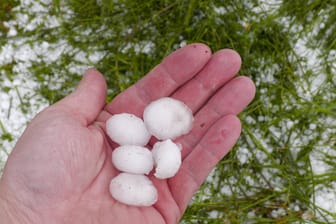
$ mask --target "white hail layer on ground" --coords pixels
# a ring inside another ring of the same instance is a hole
[[[313,49],[309,48],[309,40],[305,38],[301,38],[296,43],[294,47],[295,52],[301,57],[307,60],[303,71],[297,72],[303,74],[309,69],[313,71],[312,77],[307,80],[301,79],[302,84],[298,84],[297,93],[302,99],[311,100],[323,86],[326,78],[326,75],[318,71],[321,61],[318,56],[322,53],[317,49]],[[333,144],[323,140],[330,139],[331,136],[336,134],[336,130],[327,129],[321,135],[325,137],[320,142],[323,147],[315,148],[310,155],[310,160],[313,172],[317,174],[329,173],[330,167],[324,160],[325,156],[323,153],[328,155],[335,156],[334,150],[328,145]],[[329,187],[317,185],[315,188],[314,196],[311,197],[311,201],[317,206],[331,213],[336,213],[336,182],[331,182]],[[291,151],[294,158],[298,155],[296,148],[305,145],[319,133],[315,130],[318,125],[328,124],[335,127],[336,122],[330,118],[322,119],[316,124],[309,125],[309,129],[305,131],[304,136],[294,132],[288,144],[292,146]],[[297,121],[283,119],[278,127],[272,126],[269,129],[275,139],[279,139],[282,135],[286,134]],[[270,1],[259,1],[263,5],[253,9],[257,13],[263,13],[267,11],[268,14],[276,12],[282,1],[280,0],[272,0]],[[258,85],[261,83],[274,83],[275,79],[273,75],[275,70],[279,69],[277,65],[270,65],[267,72],[260,74],[259,80],[254,80]],[[280,178],[274,176],[276,170],[264,168],[262,172],[266,178],[270,180],[272,186],[276,186],[279,191],[284,187]],[[253,158],[253,154],[243,145],[237,149],[237,157],[242,164],[247,163]],[[251,124],[258,122],[268,121],[273,118],[261,116],[257,120],[248,116],[245,121]],[[263,152],[259,151],[255,155],[261,163],[266,165],[267,156]],[[269,139],[260,142],[269,153],[273,151],[271,144],[267,144]],[[330,216],[323,212],[314,215],[323,219],[322,215],[331,221],[335,220]],[[232,193],[228,187],[224,186],[221,192],[225,195],[231,195]],[[288,212],[279,212],[276,208],[272,214],[274,216],[279,216],[286,215]],[[263,139],[262,134],[257,130],[253,130],[254,134],[259,140]],[[330,52],[330,56],[329,61],[335,61],[336,56],[336,52]],[[246,180],[252,186],[257,186],[252,178],[248,176]],[[280,22],[289,27],[289,19],[284,17]],[[326,93],[326,98],[333,99],[336,97],[335,93]],[[312,211],[306,210],[302,218],[310,219],[311,215],[306,215]],[[217,8],[217,13],[221,14],[225,13],[225,8]],[[279,108],[271,107],[272,113],[276,114]],[[257,89],[261,94],[267,92],[267,89]],[[236,179],[230,179],[229,181],[233,186]],[[336,74],[336,65],[330,67]],[[208,180],[213,181],[214,176],[210,175]],[[302,27],[292,27],[292,29],[302,29]],[[246,192],[252,196],[255,192]],[[298,205],[291,206],[297,210]],[[332,82],[336,83],[336,75]],[[296,102],[291,102],[292,105],[297,104]],[[316,27],[315,32],[318,32],[318,27]],[[245,22],[240,23],[244,26]],[[291,105],[288,105],[289,110]],[[265,99],[265,102],[269,101]]]
[[[60,37],[58,41],[54,43],[49,43],[40,39],[36,40],[34,36],[24,35],[27,32],[37,31],[40,27],[47,28],[56,28],[61,24],[60,20],[66,18],[71,18],[71,13],[66,14],[62,14],[63,18],[58,18],[50,13],[51,0],[43,0],[39,1],[31,0],[21,0],[19,5],[12,10],[16,14],[15,19],[4,23],[9,30],[7,34],[6,43],[0,47],[0,66],[8,65],[13,66],[11,75],[6,71],[0,69],[0,74],[3,79],[0,91],[0,135],[10,133],[14,138],[13,142],[3,138],[0,142],[0,172],[4,164],[17,139],[22,133],[27,123],[40,111],[48,105],[47,100],[34,91],[41,84],[33,79],[34,75],[30,68],[34,62],[47,64],[58,63],[62,54],[70,53],[74,54],[74,61],[70,62],[67,69],[71,73],[82,74],[85,70],[103,57],[103,53],[98,51],[92,54],[76,49],[67,42],[67,40]],[[51,89],[58,89],[62,75],[54,74],[51,78],[49,88]],[[28,105],[23,108],[23,103]],[[18,30],[22,33],[18,36]]]

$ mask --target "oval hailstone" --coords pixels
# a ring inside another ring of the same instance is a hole
[[[113,198],[120,202],[128,205],[139,206],[151,206],[157,201],[158,195],[157,191],[153,184],[148,177],[142,175],[125,173],[121,173],[111,180],[110,187],[110,192]]]
[[[121,171],[136,174],[148,174],[153,168],[153,159],[151,151],[144,147],[140,146],[129,145],[125,145],[123,146],[118,147],[113,151],[112,156],[112,162],[117,169]]]
[[[145,109],[143,114],[145,124],[149,132],[153,135],[160,140],[173,139],[187,133],[192,129],[193,117],[192,111],[182,102],[178,100],[168,97],[164,97],[150,103]]]
[[[126,113],[117,114],[112,116],[107,120],[106,125],[106,131],[108,135],[112,140],[120,145],[136,145],[143,146],[147,144],[151,136],[147,130],[145,125],[142,119],[132,114]]]
[[[154,163],[156,167],[155,171],[154,176],[160,179],[164,179],[172,177],[176,174],[180,167],[182,162],[181,155],[181,146],[177,144],[176,144],[169,139],[164,141],[155,143],[153,147],[152,152],[154,160]]]

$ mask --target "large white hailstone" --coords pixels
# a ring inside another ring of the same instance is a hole
[[[182,162],[181,155],[181,145],[177,144],[176,144],[169,139],[164,141],[155,143],[153,147],[152,152],[154,160],[154,163],[156,167],[155,171],[154,176],[160,179],[164,179],[172,177],[176,174],[180,167]]]
[[[119,170],[125,172],[137,174],[148,174],[153,168],[153,164],[154,164],[152,155],[151,151],[144,147],[140,146],[129,145],[126,145],[118,147],[113,151],[112,156],[112,161],[115,167]]]
[[[122,113],[120,114],[116,114],[112,116],[107,120],[106,125],[106,131],[108,135],[112,140],[120,145],[136,145],[143,146],[147,144],[151,136],[147,130],[145,125],[142,119],[132,114],[126,113]]]
[[[121,202],[127,205],[138,206],[151,206],[157,201],[158,195],[157,191],[153,184],[149,178],[143,175],[125,173],[121,173],[111,180],[110,187],[110,192],[113,198],[120,202]]]
[[[182,135],[188,133],[192,129],[193,117],[192,111],[182,102],[178,100],[169,97],[165,97],[159,99],[152,102],[145,108],[143,117],[146,126],[150,133],[160,140],[174,139]]]

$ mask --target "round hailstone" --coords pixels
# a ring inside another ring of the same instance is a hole
[[[120,202],[128,205],[139,206],[151,206],[157,201],[158,195],[157,191],[153,184],[148,177],[142,175],[125,173],[121,173],[111,180],[110,187],[110,192],[113,198]]]
[[[159,99],[152,102],[145,108],[144,113],[144,121],[146,126],[150,133],[160,140],[173,139],[187,133],[192,129],[193,117],[192,111],[182,102],[172,98],[165,97]]]
[[[140,146],[138,146],[124,145],[117,148],[113,151],[112,156],[112,161],[115,167],[119,170],[125,172],[136,174],[148,174],[153,168],[153,159],[151,151],[144,147]]]
[[[151,136],[147,130],[145,125],[142,119],[132,114],[126,113],[117,114],[112,116],[107,120],[106,125],[106,131],[108,135],[112,140],[120,145],[134,145],[143,146],[147,144]]]
[[[181,165],[181,145],[176,144],[169,139],[164,141],[155,143],[153,147],[152,152],[154,160],[154,163],[156,167],[155,171],[154,176],[160,179],[164,179],[172,177],[176,174],[179,169]]]

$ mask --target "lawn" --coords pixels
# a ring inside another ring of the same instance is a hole
[[[235,49],[241,55],[243,62],[239,75],[244,75],[253,79],[257,87],[256,98],[240,116],[243,126],[243,132],[236,146],[218,165],[195,196],[180,223],[336,223],[336,22],[336,0],[246,0],[172,1],[168,0],[139,2],[134,0],[0,0],[0,171],[11,150],[27,123],[39,111],[58,100],[73,90],[86,68],[95,67],[103,73],[109,85],[108,100],[142,77],[165,56],[174,50],[189,43],[200,42],[208,44],[214,52],[223,48]]]

